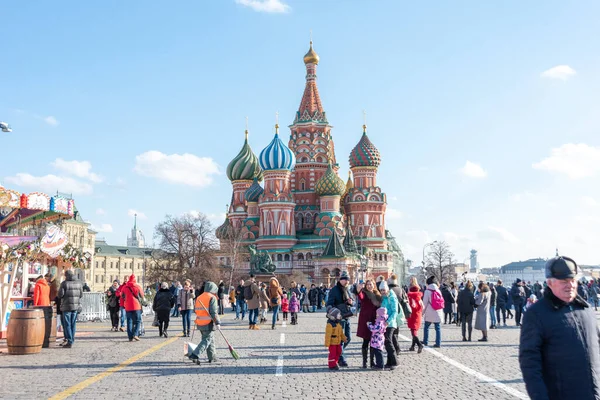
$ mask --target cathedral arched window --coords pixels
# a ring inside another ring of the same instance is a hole
[[[290,256],[289,254],[285,254],[284,257],[284,261],[290,261]]]
[[[277,261],[283,261],[283,257],[282,254],[278,254],[277,257]]]
[[[310,252],[306,254],[306,259],[308,260],[312,259],[312,252],[311,254]]]
[[[323,161],[322,156],[321,158],[320,156],[316,158],[316,162],[322,163]]]
[[[301,162],[308,162],[308,158],[306,157],[302,157],[301,160]]]
[[[304,191],[305,189],[305,180],[303,177],[300,182],[300,190]]]
[[[311,223],[313,223],[311,214],[307,214],[306,217],[305,222],[308,228],[309,227],[313,224]]]
[[[298,259],[299,260],[304,260],[304,255],[301,253],[299,253],[297,257]]]

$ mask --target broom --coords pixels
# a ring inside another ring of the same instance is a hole
[[[233,347],[228,341],[224,334],[223,333],[219,328],[218,330],[225,341],[227,345],[231,355],[233,359],[237,361],[240,357],[236,351]],[[208,314],[210,317],[210,313],[201,301],[200,303],[202,307]],[[214,320],[211,315],[212,322],[216,325],[217,325],[215,320]]]

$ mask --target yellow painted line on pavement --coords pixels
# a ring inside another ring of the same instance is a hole
[[[120,364],[110,368],[105,371],[87,379],[49,398],[49,400],[60,400],[65,399],[72,395],[101,380],[121,370],[145,357],[170,344],[179,339],[179,336],[175,336],[136,355],[128,359]]]

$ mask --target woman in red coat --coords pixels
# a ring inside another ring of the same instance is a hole
[[[367,355],[370,348],[371,332],[367,325],[368,322],[375,323],[376,315],[376,311],[381,305],[381,300],[382,298],[373,281],[370,279],[365,282],[364,288],[362,284],[357,285],[356,289],[358,298],[360,302],[360,311],[358,321],[357,336],[363,338],[362,350],[363,364],[363,368],[367,368]],[[370,357],[370,366],[374,366],[374,353],[372,351]]]
[[[418,331],[421,325],[423,307],[422,294],[419,286],[415,277],[412,276],[408,293],[409,305],[411,308],[412,312],[410,316],[407,320],[407,325],[411,332],[412,338],[412,345],[409,349],[409,351],[414,351],[416,345],[418,348],[418,353],[422,353],[423,346],[418,337]]]

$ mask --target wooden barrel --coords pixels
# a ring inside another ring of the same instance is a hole
[[[53,306],[35,306],[32,308],[42,310],[44,314],[44,321],[45,325],[44,334],[44,338],[42,347],[45,348],[51,347],[56,345],[56,328],[57,322],[53,315]]]
[[[7,344],[9,354],[21,355],[24,354],[35,354],[41,352],[44,339],[45,324],[45,320],[43,311],[39,309],[16,309],[11,312],[7,329]]]

